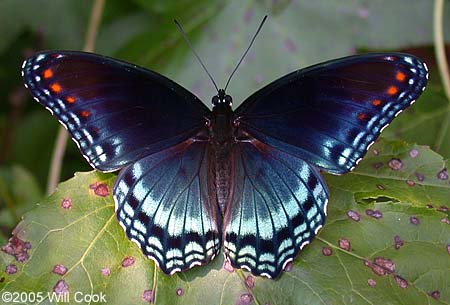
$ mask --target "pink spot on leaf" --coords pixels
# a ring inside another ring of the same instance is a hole
[[[415,225],[419,225],[420,224],[420,220],[415,216],[411,216],[409,220],[411,224]]]
[[[322,254],[325,256],[331,256],[332,254],[332,249],[329,247],[323,247],[322,250]]]
[[[97,182],[94,182],[96,183],[90,185],[89,188],[92,189],[97,196],[105,197],[109,195],[110,193],[109,188],[106,184]]]
[[[177,288],[176,293],[177,296],[182,296],[184,294],[184,290],[181,288]]]
[[[347,239],[341,238],[340,240],[339,238],[338,245],[339,247],[344,250],[349,251],[351,250],[351,244],[349,240]]]
[[[438,171],[437,177],[438,179],[443,180],[448,180],[449,176],[448,177],[447,169],[446,168],[442,169],[439,173]]]
[[[400,249],[404,244],[403,240],[401,240],[400,236],[396,235],[395,237],[394,235],[394,246],[396,250]]]
[[[10,265],[7,265],[5,270],[6,274],[13,274],[17,273],[18,269],[16,265],[12,264],[8,264]]]
[[[350,209],[347,213],[347,216],[351,219],[357,222],[360,221],[360,214],[358,212],[351,210]]]
[[[376,274],[380,276],[390,274],[394,272],[395,270],[395,264],[392,260],[381,257],[377,257],[372,261],[364,260],[364,265],[368,267]]]
[[[106,267],[105,267],[101,269],[101,274],[106,277],[108,277],[111,273],[110,268]]]
[[[247,287],[251,289],[254,288],[255,284],[255,277],[251,276],[253,275],[248,275],[245,280],[245,283]]]
[[[69,293],[69,287],[65,280],[59,280],[55,285],[53,288],[53,292],[54,292],[59,295],[63,295],[64,294]]]
[[[407,280],[398,275],[395,275],[394,277],[397,284],[400,288],[404,289],[408,288],[408,284]]]
[[[121,266],[127,268],[125,267],[129,267],[133,265],[134,265],[135,261],[134,257],[128,256],[126,257],[122,260]]]
[[[67,272],[67,268],[64,265],[58,264],[54,266],[52,272],[59,275],[63,275]]]
[[[144,302],[153,303],[154,301],[154,291],[150,289],[148,290],[144,290],[143,294],[142,294],[141,298]]]
[[[71,198],[63,198],[61,202],[61,207],[64,209],[71,209],[72,207],[72,202]]]
[[[248,305],[253,303],[253,298],[252,294],[248,293],[243,293],[240,297],[240,303],[238,304],[243,305]]]
[[[394,158],[392,159],[388,162],[388,166],[393,170],[399,170],[403,168],[403,164],[401,160],[399,159]]]
[[[415,186],[416,183],[412,180],[407,180],[405,181],[407,185],[411,187]]]
[[[412,149],[409,153],[409,154],[411,158],[415,158],[419,155],[419,151],[416,149]]]
[[[428,295],[432,297],[432,298],[438,300],[436,299],[440,299],[440,292],[439,290],[435,290],[428,293]]]
[[[369,209],[368,208],[365,212],[367,216],[369,216],[373,218],[378,219],[382,218],[383,216],[382,212],[378,210]]]
[[[28,260],[29,258],[28,250],[31,249],[31,245],[29,242],[25,242],[15,236],[14,236],[9,239],[9,240],[7,244],[1,248],[4,253],[14,256],[16,260],[20,262],[24,262]]]
[[[421,182],[425,180],[425,176],[423,174],[416,172],[415,175],[418,181]]]

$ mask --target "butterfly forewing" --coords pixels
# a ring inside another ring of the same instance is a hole
[[[249,97],[236,111],[241,127],[266,144],[281,149],[329,172],[340,174],[350,171],[364,155],[370,145],[379,135],[383,128],[389,124],[396,115],[411,104],[422,93],[427,81],[428,74],[426,65],[414,56],[402,54],[370,54],[349,57],[332,61],[294,72],[272,83]]]
[[[325,184],[317,171],[303,160],[268,146],[253,138],[252,142],[239,143],[235,148],[234,155],[236,172],[233,194],[233,199],[224,217],[224,249],[226,256],[234,267],[246,269],[257,275],[261,275],[272,278],[277,277],[287,263],[293,260],[301,249],[312,240],[325,222],[326,208],[328,200],[328,192]]]
[[[150,154],[175,145],[192,136],[204,121],[203,117],[209,114],[208,108],[192,94],[172,81],[154,72],[117,60],[89,53],[61,51],[38,53],[23,63],[23,75],[25,83],[37,100],[53,113],[67,129],[85,157],[93,167],[102,171],[116,170],[131,162],[136,161]]]

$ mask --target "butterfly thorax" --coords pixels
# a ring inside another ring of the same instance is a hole
[[[210,119],[209,134],[210,132],[209,141],[211,150],[210,161],[211,169],[209,173],[212,179],[209,181],[214,181],[213,189],[211,191],[211,195],[216,197],[217,203],[223,215],[231,197],[230,193],[232,185],[231,181],[233,173],[232,172],[233,165],[232,160],[232,148],[234,144],[234,138],[235,128],[233,123],[235,119],[235,116],[231,108],[231,105],[227,103],[216,103],[213,108],[212,115]]]

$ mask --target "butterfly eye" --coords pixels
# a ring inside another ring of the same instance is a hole
[[[231,106],[232,104],[232,97],[230,95],[226,95],[225,98],[225,102],[229,105]]]
[[[213,96],[212,101],[213,106],[217,106],[215,105],[219,104],[219,100],[218,96]]]

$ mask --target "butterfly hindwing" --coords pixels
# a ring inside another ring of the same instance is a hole
[[[427,67],[421,60],[411,55],[395,54],[374,54],[353,56],[324,63],[291,73],[268,85],[251,96],[236,110],[241,128],[247,131],[263,142],[300,158],[329,172],[339,174],[352,170],[384,128],[404,109],[414,102],[424,89],[428,76]]]
[[[180,144],[144,158],[128,166],[122,170],[116,181],[113,192],[116,204],[116,214],[128,237],[139,245],[145,255],[155,260],[163,272],[169,274],[188,269],[196,265],[207,264],[221,249],[221,237],[218,226],[218,207],[208,199],[207,178],[208,172],[207,146],[206,142],[195,142],[188,140]]]
[[[235,179],[232,202],[228,208],[224,217],[224,250],[226,256],[234,267],[247,269],[256,275],[262,275],[272,278],[277,277],[287,263],[293,260],[301,249],[312,240],[325,221],[328,192],[325,184],[317,170],[299,158],[270,147],[253,138],[250,142],[244,142],[235,146],[234,154],[235,170]]]
[[[51,51],[38,53],[24,62],[22,71],[25,83],[37,100],[56,116],[69,132],[84,156],[94,168],[103,171],[113,171],[150,154],[175,145],[190,137],[204,122],[204,117],[210,113],[209,109],[191,93],[174,82],[157,73],[111,58],[89,53],[66,51]]]

